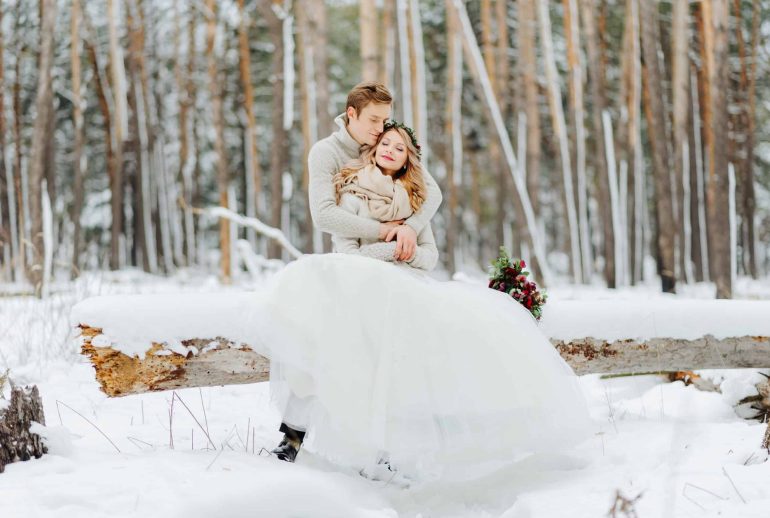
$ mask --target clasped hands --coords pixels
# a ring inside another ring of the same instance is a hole
[[[404,225],[404,219],[380,224],[379,238],[387,242],[391,242],[395,237],[396,241],[396,245],[394,253],[394,260],[399,261],[408,261],[412,259],[415,253],[417,240],[417,235],[414,229],[408,225]]]

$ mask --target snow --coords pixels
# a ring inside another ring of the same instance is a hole
[[[186,333],[230,337],[249,331],[239,312],[254,294],[245,285],[219,286],[214,277],[183,269],[173,277],[163,278],[132,271],[86,274],[72,284],[52,284],[48,301],[16,296],[0,298],[0,373],[9,367],[16,382],[38,384],[48,425],[33,428],[45,438],[51,452],[38,460],[10,464],[0,478],[0,517],[118,517],[291,516],[533,518],[606,516],[617,491],[630,499],[642,494],[635,506],[638,516],[688,517],[693,516],[765,517],[770,500],[768,452],[759,448],[766,425],[738,417],[732,408],[740,399],[755,392],[754,384],[765,379],[754,370],[703,371],[703,375],[718,385],[722,392],[705,392],[654,376],[603,378],[592,374],[579,379],[600,433],[576,447],[569,456],[545,455],[530,457],[469,482],[437,481],[405,488],[361,477],[357,472],[335,466],[303,449],[294,465],[281,462],[265,453],[280,441],[279,417],[270,404],[269,383],[183,390],[110,399],[100,392],[88,361],[76,355],[69,315],[72,304],[88,297],[71,315],[95,315],[109,336],[141,336],[140,331],[120,322],[120,313],[153,329],[154,338],[178,339]],[[595,336],[649,330],[642,321],[655,319],[658,331],[688,333],[684,319],[700,332],[709,330],[723,335],[738,331],[766,332],[757,316],[768,310],[767,301],[714,301],[712,285],[685,286],[681,296],[665,296],[646,286],[613,291],[591,286],[558,286],[551,289],[542,326],[551,333],[585,332],[578,318],[566,324],[563,319],[593,315]],[[735,287],[736,296],[770,298],[770,282],[740,278]],[[463,275],[464,282],[481,282],[476,276]],[[622,311],[635,313],[618,322]],[[90,298],[101,293],[110,298]]]
[[[621,298],[617,295],[586,299],[569,300],[565,297],[548,300],[544,310],[542,329],[550,338],[564,340],[590,337],[608,340],[664,338],[697,339],[709,334],[717,338],[747,336],[770,336],[770,301],[724,300],[706,300],[659,296],[652,298]],[[137,295],[110,295],[86,299],[73,307],[70,322],[73,327],[83,324],[102,329],[103,334],[94,338],[92,345],[99,347],[112,346],[128,355],[142,357],[154,342],[176,343],[193,338],[227,338],[237,343],[250,343],[249,312],[257,295],[253,292],[229,292],[225,293],[169,293],[149,296]]]

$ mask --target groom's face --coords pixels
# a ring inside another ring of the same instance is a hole
[[[348,107],[347,111],[348,119],[348,130],[353,138],[361,145],[374,145],[382,132],[384,127],[384,123],[390,118],[391,112],[391,104],[381,104],[370,102],[358,114],[353,107]]]

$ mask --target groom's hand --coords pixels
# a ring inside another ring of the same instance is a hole
[[[414,255],[416,249],[417,235],[415,231],[411,226],[405,225],[400,225],[391,231],[386,238],[388,242],[392,240],[395,235],[397,242],[394,254],[394,259],[398,261],[406,261],[411,260]]]
[[[380,224],[379,231],[379,239],[385,241],[392,241],[393,232],[396,228],[404,222],[404,220],[398,220]]]

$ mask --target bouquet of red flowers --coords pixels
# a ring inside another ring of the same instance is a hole
[[[525,270],[526,264],[524,260],[512,260],[505,248],[501,246],[499,257],[493,261],[490,276],[489,287],[508,294],[528,309],[538,321],[542,315],[542,308],[546,301],[547,294],[538,290],[536,283],[527,279],[529,272]]]

